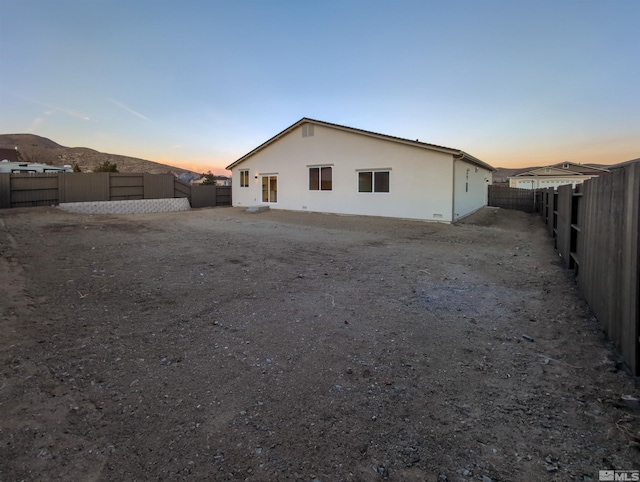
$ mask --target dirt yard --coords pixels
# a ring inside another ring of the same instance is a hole
[[[574,287],[572,274],[564,269],[538,217],[514,211],[486,209],[455,225],[373,218],[270,211],[251,215],[238,208],[201,209],[183,213],[119,216],[73,215],[52,207],[0,210],[0,481],[287,480],[316,481],[598,481],[598,469],[640,469],[640,414],[620,398],[640,392]]]

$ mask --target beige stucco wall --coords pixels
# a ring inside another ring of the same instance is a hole
[[[269,204],[272,209],[280,209],[394,217],[444,221],[453,221],[453,179],[454,171],[452,155],[314,124],[314,136],[302,137],[302,127],[296,128],[232,169],[234,206],[261,206],[261,176],[265,174],[278,175],[278,202]],[[390,169],[390,193],[359,193],[357,170]],[[309,166],[331,165],[333,169],[333,189],[329,191],[309,191],[308,186]],[[249,169],[250,187],[240,187],[240,170]],[[487,195],[476,191],[479,187],[474,186],[471,197],[477,201]],[[472,203],[461,197],[461,212],[467,210]],[[482,181],[485,192],[487,184]]]

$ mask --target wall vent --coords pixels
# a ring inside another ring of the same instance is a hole
[[[302,137],[310,137],[314,135],[314,125],[310,124],[304,124],[302,127]]]

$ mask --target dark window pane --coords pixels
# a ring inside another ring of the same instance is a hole
[[[389,171],[381,171],[379,172],[375,172],[375,175],[374,179],[375,183],[375,187],[374,192],[389,192]]]
[[[332,190],[332,168],[330,167],[325,167],[321,168],[321,190]]]
[[[319,188],[319,168],[310,168],[309,171],[309,190],[318,190]]]
[[[372,172],[358,172],[358,192],[372,192]]]
[[[269,179],[269,202],[276,203],[277,201],[277,177],[272,175]]]

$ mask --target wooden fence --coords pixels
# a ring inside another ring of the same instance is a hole
[[[635,163],[586,181],[572,190],[571,185],[561,186],[555,191],[551,188],[538,190],[536,194],[537,207],[545,222],[550,235],[554,237],[556,247],[568,267],[574,271],[579,291],[634,374],[640,375],[640,261],[638,256],[640,241],[639,229],[640,221],[640,163]]]
[[[81,202],[150,199],[188,197],[192,208],[231,205],[231,186],[200,185],[191,185],[180,181],[170,174],[124,173],[48,173],[38,174],[0,173],[0,208],[52,205],[68,202]]]
[[[511,188],[507,186],[495,185],[489,185],[488,196],[489,199],[488,204],[489,206],[521,210],[527,212],[535,212],[536,208],[535,195],[535,191],[530,189]]]

